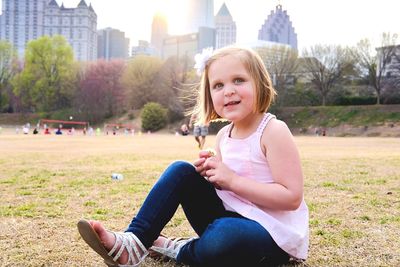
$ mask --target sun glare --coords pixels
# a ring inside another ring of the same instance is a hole
[[[183,33],[184,29],[184,15],[182,11],[180,10],[185,10],[184,8],[176,6],[178,5],[178,1],[174,0],[164,1],[160,0],[155,2],[155,12],[166,17],[168,22],[168,33],[174,35]],[[179,3],[181,5],[182,3],[183,2]]]

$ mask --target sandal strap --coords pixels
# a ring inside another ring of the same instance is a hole
[[[128,254],[128,260],[127,264],[133,264],[137,258],[139,264],[148,254],[148,251],[142,243],[133,233],[129,232],[123,232],[125,233],[117,232],[113,232],[115,238],[115,242],[113,247],[108,254],[108,255],[112,257],[115,262],[119,259],[125,249]],[[118,246],[120,246],[117,253],[113,257],[113,255],[117,250]],[[142,256],[139,250],[139,248],[143,252]]]
[[[152,246],[151,249],[152,250],[164,256],[166,256],[175,260],[181,248],[186,244],[195,239],[196,238],[166,238],[162,247],[158,247]]]

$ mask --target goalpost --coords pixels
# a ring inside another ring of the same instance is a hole
[[[81,131],[85,134],[89,127],[89,122],[81,121],[76,121],[68,120],[70,121],[62,120],[42,119],[39,122],[39,128],[41,128],[45,129],[46,127],[56,129],[60,128],[61,130],[66,129],[68,129],[70,133],[72,129]],[[64,126],[67,125],[67,127]],[[48,127],[51,126],[53,127]]]
[[[124,133],[127,134],[131,133],[134,134],[134,129],[133,125],[129,124],[124,124],[110,123],[106,123],[108,124],[104,124],[104,128],[103,130],[106,135],[111,134],[116,135],[119,131],[120,130],[124,130]]]

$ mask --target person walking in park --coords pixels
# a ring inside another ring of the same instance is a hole
[[[303,198],[303,177],[299,155],[291,133],[285,123],[279,120],[267,111],[276,94],[266,69],[260,57],[253,50],[236,47],[227,47],[214,51],[204,51],[200,61],[198,56],[196,65],[201,73],[201,80],[198,105],[195,111],[200,122],[209,122],[216,119],[223,118],[231,122],[219,131],[216,138],[215,154],[200,150],[198,159],[192,164],[182,161],[173,162],[164,172],[149,193],[139,211],[123,233],[109,231],[98,221],[79,220],[78,229],[85,242],[100,255],[109,266],[138,266],[149,253],[153,256],[167,256],[182,264],[197,266],[273,266],[287,263],[290,258],[306,259],[308,252],[308,209]],[[160,234],[162,230],[172,217],[180,204],[189,222],[198,236],[187,239],[171,239]]]
[[[204,145],[206,141],[206,136],[208,135],[208,131],[209,123],[202,123],[198,121],[196,113],[193,113],[190,119],[189,126],[189,127],[193,128],[193,134],[198,145],[198,146],[199,149],[203,149]]]

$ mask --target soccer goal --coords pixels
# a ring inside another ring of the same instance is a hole
[[[85,134],[86,134],[87,131],[89,127],[89,122],[81,121],[76,121],[68,120],[70,121],[63,120],[41,119],[39,122],[39,129],[43,129],[44,133],[68,134],[76,134],[74,133],[79,132]]]
[[[108,124],[104,124],[104,133],[107,135],[115,135],[120,134],[122,133],[126,135],[129,134],[134,134],[134,126],[131,124],[124,124],[110,123],[106,123]]]

